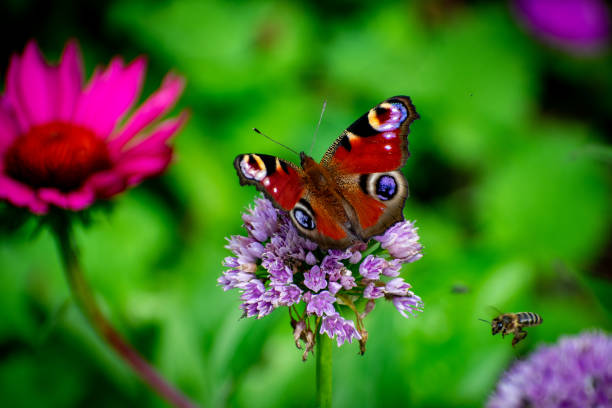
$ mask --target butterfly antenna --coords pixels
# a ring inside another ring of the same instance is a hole
[[[265,137],[275,143],[285,148],[295,154],[299,156],[300,156],[300,154],[294,150],[283,144],[277,141],[266,135],[260,131],[256,128],[253,128],[254,131],[259,134]]]
[[[309,150],[309,155],[311,155],[315,142],[317,133],[321,123],[324,112],[326,108],[327,100],[324,100],[322,109],[318,123],[314,133],[313,138],[310,149]]]

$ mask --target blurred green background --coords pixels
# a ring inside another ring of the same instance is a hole
[[[118,197],[110,214],[97,213],[95,224],[77,234],[86,273],[108,318],[162,373],[192,398],[207,407],[314,407],[314,357],[304,364],[293,342],[287,314],[280,310],[261,320],[240,319],[238,292],[224,292],[216,285],[225,251],[225,236],[242,233],[240,214],[256,194],[253,188],[240,187],[231,160],[241,152],[267,153],[294,160],[290,153],[250,131],[253,126],[297,150],[308,150],[324,99],[328,102],[312,156],[318,159],[346,126],[381,100],[397,94],[410,95],[421,116],[410,132],[411,157],[405,169],[412,190],[404,214],[417,222],[425,250],[425,258],[404,268],[403,275],[425,302],[425,312],[406,320],[390,304],[381,302],[365,321],[370,334],[367,353],[361,358],[356,344],[334,349],[334,403],[335,407],[388,406],[439,407],[481,407],[505,368],[538,345],[589,328],[610,330],[612,305],[611,166],[612,59],[609,54],[580,59],[543,45],[522,30],[507,2],[461,1],[372,2],[276,1],[42,2],[13,0],[3,3],[1,72],[4,78],[10,53],[22,51],[27,39],[36,38],[47,58],[56,62],[68,37],[79,39],[88,73],[118,53],[129,59],[145,53],[149,61],[144,96],[155,90],[168,69],[186,76],[189,84],[177,110],[188,106],[193,115],[176,141],[176,160],[166,174]],[[35,235],[33,222],[14,235],[1,237],[0,252],[0,406],[51,407],[165,406],[96,337],[71,300],[53,241],[47,230]],[[514,349],[476,318],[492,318],[491,305],[504,311],[533,311],[543,315],[544,325],[528,330],[529,336]]]

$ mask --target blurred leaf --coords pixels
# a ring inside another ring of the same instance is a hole
[[[482,186],[476,193],[476,213],[483,231],[482,241],[504,249],[509,255],[544,260],[559,258],[567,262],[582,262],[595,254],[602,248],[608,233],[610,200],[611,191],[600,168],[593,162],[584,157],[576,157],[575,153],[581,144],[574,136],[582,135],[576,127],[552,125],[533,131],[534,142],[527,144],[496,169],[487,174],[483,180]]]

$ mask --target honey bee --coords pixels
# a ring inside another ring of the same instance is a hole
[[[492,335],[495,335],[501,331],[503,338],[505,335],[514,334],[512,342],[513,347],[527,336],[527,332],[523,330],[524,327],[528,327],[540,325],[543,321],[542,317],[536,313],[528,312],[521,312],[517,313],[509,313],[501,314],[493,319],[490,323],[492,328]],[[488,323],[488,321],[481,319],[479,319]]]

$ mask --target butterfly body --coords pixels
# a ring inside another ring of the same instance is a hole
[[[381,234],[394,223],[403,220],[403,207],[408,194],[408,184],[400,170],[409,155],[407,137],[408,127],[418,116],[409,98],[398,96],[384,101],[372,109],[347,128],[328,150],[320,163],[301,152],[301,167],[273,156],[261,154],[243,154],[236,157],[234,164],[242,185],[249,184],[254,185],[270,199],[276,207],[288,211],[292,221],[302,235],[318,243],[322,249],[333,248],[342,249],[359,242],[365,242],[373,236]]]

